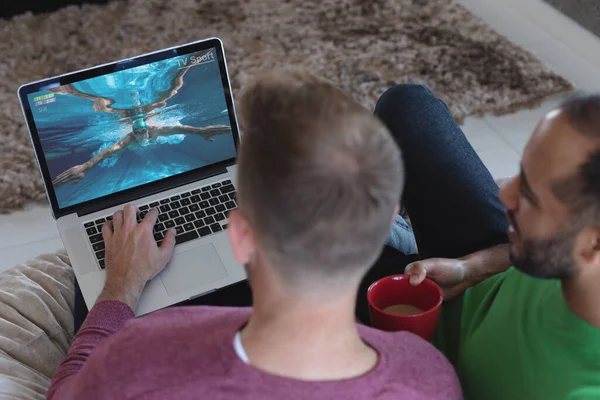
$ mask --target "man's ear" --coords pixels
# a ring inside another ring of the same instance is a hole
[[[595,264],[600,266],[600,228],[592,227],[584,227],[579,235],[578,242],[578,255],[585,264]]]
[[[254,234],[248,221],[244,214],[238,209],[230,211],[227,232],[232,248],[234,256],[237,262],[243,265],[248,264],[255,254],[256,249],[255,245]]]

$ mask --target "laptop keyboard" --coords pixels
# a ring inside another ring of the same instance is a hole
[[[228,216],[230,211],[237,208],[236,197],[236,191],[230,180],[216,183],[174,196],[139,206],[138,224],[142,220],[151,208],[158,208],[159,215],[153,231],[155,239],[159,247],[167,229],[176,228],[176,241],[177,245],[196,239],[220,232],[228,227]],[[105,246],[101,231],[104,223],[108,220],[113,220],[111,215],[84,223],[84,227],[100,268],[105,269]]]

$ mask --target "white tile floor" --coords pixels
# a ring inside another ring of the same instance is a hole
[[[531,51],[556,71],[573,82],[580,91],[600,91],[600,39],[540,0],[505,0],[501,2],[494,0],[457,0],[515,43]],[[467,137],[487,167],[495,178],[510,176],[518,172],[520,157],[531,133],[542,116],[562,101],[565,96],[558,96],[546,100],[540,107],[501,117],[489,116],[481,118],[468,118],[463,128]]]
[[[600,91],[600,39],[585,30],[569,19],[540,0],[457,0],[515,43],[533,52],[558,72],[575,83],[577,87],[587,91]],[[468,138],[494,177],[505,177],[517,173],[521,153],[538,120],[562,99],[553,97],[534,110],[525,110],[512,115],[500,117],[468,118],[463,128]],[[49,210],[45,207],[33,206],[27,210],[0,216],[0,271],[43,253],[53,251],[63,246]]]

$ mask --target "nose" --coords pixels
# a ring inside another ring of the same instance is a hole
[[[508,180],[500,189],[499,196],[500,200],[508,210],[514,210],[517,208],[519,196],[519,181],[520,177],[517,175]]]

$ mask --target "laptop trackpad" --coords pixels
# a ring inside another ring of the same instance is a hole
[[[228,275],[216,250],[213,244],[209,244],[184,252],[175,254],[166,269],[159,274],[170,297],[178,294],[224,278]]]

